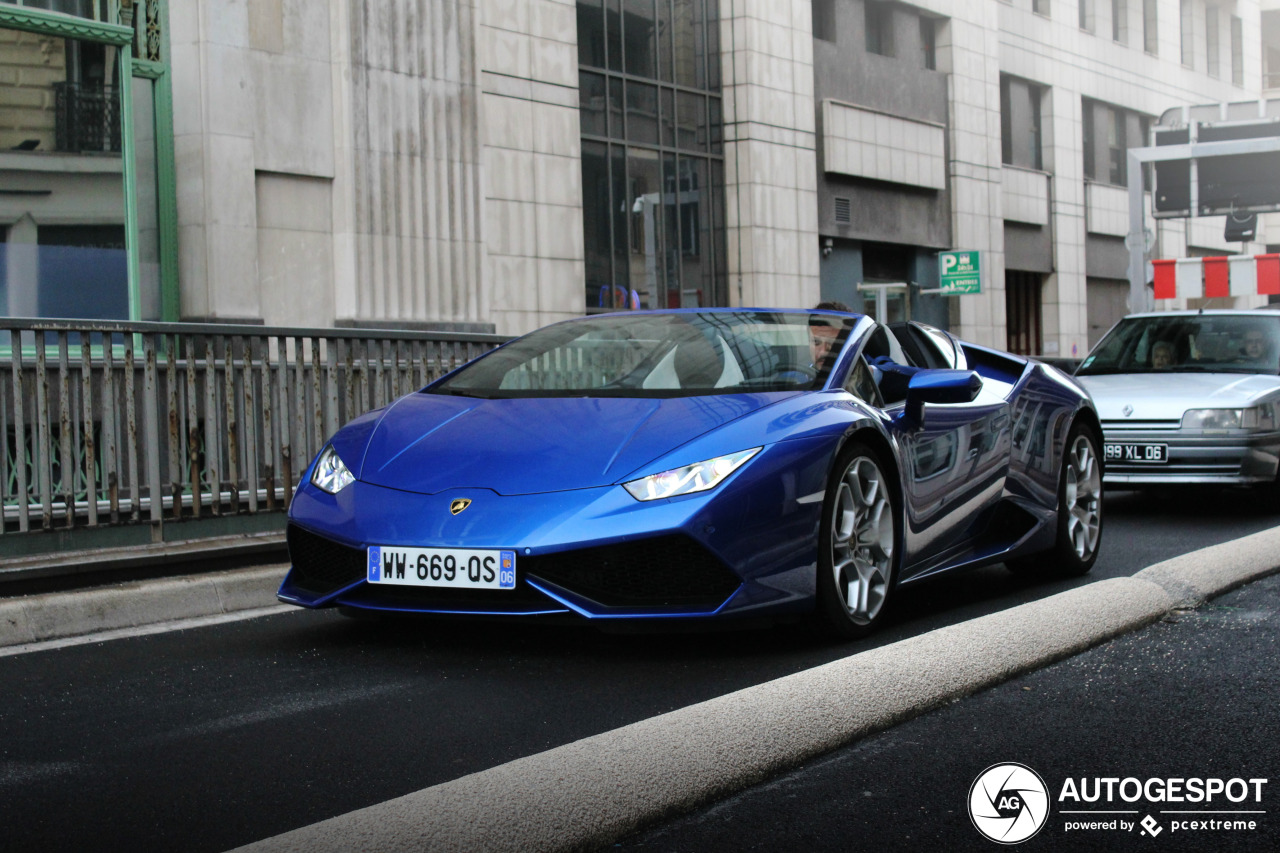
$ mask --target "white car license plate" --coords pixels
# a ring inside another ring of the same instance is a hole
[[[1168,462],[1168,446],[1164,444],[1130,443],[1107,443],[1104,450],[1105,460],[1109,462],[1150,464],[1162,464]]]
[[[513,550],[464,549],[452,548],[419,548],[388,546],[369,546],[368,550],[367,579],[370,583],[434,587],[511,590],[516,586],[516,556]]]

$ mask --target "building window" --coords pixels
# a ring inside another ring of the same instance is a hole
[[[24,193],[0,195],[0,221],[6,246],[0,283],[0,315],[94,319],[173,320],[178,319],[176,204],[174,185],[172,113],[164,55],[162,0],[139,0],[125,9],[104,0],[25,0],[0,6],[0,170],[22,182]],[[131,209],[124,199],[131,194],[136,202]]]
[[[1032,0],[1032,4],[1033,12],[1047,17],[1050,16],[1050,0]]]
[[[1001,75],[1001,124],[1002,162],[1007,165],[1042,170],[1041,113],[1042,87],[1007,75]]]
[[[1205,15],[1206,70],[1209,75],[1215,77],[1220,76],[1220,38],[1218,9],[1213,6],[1206,6]]]
[[[1035,273],[1006,270],[1005,277],[1007,351],[1020,355],[1039,355],[1042,351],[1042,302],[1041,291],[1042,275]]]
[[[835,0],[812,0],[812,24],[814,38],[834,43],[837,39],[836,32]]]
[[[919,19],[919,28],[924,67],[929,70],[937,70],[937,48],[936,41],[938,20],[923,15]]]
[[[666,0],[626,0],[620,19],[615,1],[578,0],[584,239],[587,312],[637,308],[698,307],[728,303],[724,208],[723,120],[720,92],[718,3],[708,0],[672,4]]]
[[[1090,32],[1094,32],[1094,15],[1093,4],[1094,0],[1079,0],[1078,7],[1078,24],[1080,29]]]
[[[1121,108],[1083,98],[1083,146],[1085,179],[1120,186],[1127,185],[1127,147],[1145,145],[1150,123],[1149,117]]]
[[[1112,40],[1122,44],[1128,44],[1128,7],[1127,0],[1111,0],[1112,26]]]
[[[1126,143],[1127,131],[1124,111],[1111,107],[1107,112],[1109,113],[1109,124],[1107,140],[1108,164],[1109,168],[1108,179],[1111,184],[1119,186],[1126,186],[1127,172],[1127,147]]]
[[[1182,64],[1188,67],[1194,67],[1194,50],[1193,5],[1192,0],[1180,0],[1180,28],[1181,60]]]
[[[1231,71],[1231,77],[1233,85],[1240,87],[1244,86],[1243,64],[1243,39],[1242,18],[1232,15],[1230,19],[1231,59],[1232,64]]]
[[[891,3],[874,0],[867,0],[864,4],[865,18],[865,44],[867,52],[884,56],[894,56],[893,8]]]
[[[1158,55],[1158,0],[1143,0],[1143,40],[1145,52],[1152,55]]]

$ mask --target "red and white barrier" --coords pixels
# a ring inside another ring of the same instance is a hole
[[[1155,299],[1247,296],[1252,295],[1280,295],[1280,254],[1266,254],[1254,256],[1247,255],[1153,260]]]

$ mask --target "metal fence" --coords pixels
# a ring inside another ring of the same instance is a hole
[[[0,319],[0,418],[5,442],[0,457],[0,500],[4,509],[0,535],[55,529],[176,521],[286,509],[298,478],[331,432],[360,413],[384,405],[504,342],[496,335],[218,325]]]

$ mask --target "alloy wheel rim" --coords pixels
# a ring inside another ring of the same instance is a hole
[[[1096,455],[1090,442],[1083,434],[1076,437],[1068,454],[1066,468],[1066,490],[1064,508],[1067,513],[1067,534],[1076,555],[1081,560],[1088,560],[1096,550],[1100,535],[1101,521],[1101,476]]]
[[[868,457],[858,457],[850,465],[840,480],[834,503],[831,530],[832,568],[835,586],[847,614],[855,624],[866,625],[876,618],[884,603],[888,588],[894,549],[894,528],[892,508],[884,476],[876,464]]]

